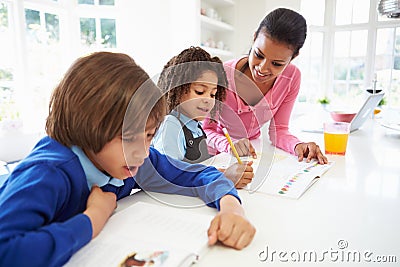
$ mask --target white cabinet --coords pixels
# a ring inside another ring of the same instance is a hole
[[[202,47],[214,56],[219,56],[223,61],[234,57],[235,55],[234,39],[235,33],[235,2],[231,0],[200,0],[200,42]]]

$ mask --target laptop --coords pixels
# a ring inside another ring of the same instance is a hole
[[[360,109],[357,113],[356,115],[351,122],[350,131],[351,132],[358,130],[365,122],[372,113],[375,108],[383,97],[385,93],[381,92],[383,93],[373,94],[369,95]],[[319,128],[313,128],[309,129],[305,128],[301,130],[305,132],[323,133],[323,128],[321,127]]]

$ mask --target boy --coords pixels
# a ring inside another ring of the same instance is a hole
[[[47,136],[40,140],[33,150],[15,169],[0,189],[0,266],[60,266],[67,262],[70,257],[92,239],[97,236],[116,207],[117,200],[129,195],[133,187],[160,192],[181,194],[200,197],[210,206],[217,207],[220,211],[211,223],[208,233],[210,246],[219,240],[225,245],[240,249],[248,245],[254,236],[255,229],[244,217],[244,213],[232,183],[214,168],[207,168],[201,171],[194,165],[174,161],[148,147],[158,125],[165,115],[165,101],[157,87],[153,84],[146,73],[127,55],[117,53],[99,52],[79,59],[72,65],[53,93],[50,103],[50,111],[46,124]]]

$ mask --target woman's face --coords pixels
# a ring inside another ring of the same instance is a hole
[[[275,79],[278,75],[282,73],[286,67],[291,61],[294,53],[292,49],[286,44],[275,41],[263,33],[259,33],[255,39],[249,56],[249,66],[253,80],[257,83],[264,83],[269,82]]]

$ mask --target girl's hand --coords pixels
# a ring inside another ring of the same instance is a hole
[[[117,206],[116,201],[116,194],[109,192],[103,192],[98,186],[94,185],[92,188],[91,192],[87,201],[87,207],[84,213],[91,219],[93,233],[92,234],[92,238],[96,237],[100,232],[116,207]]]
[[[225,173],[223,174],[234,183],[236,188],[239,189],[244,188],[247,184],[251,183],[254,176],[252,164],[254,163],[251,161],[249,162],[243,162],[243,164],[236,163],[230,166],[225,170],[219,170]]]
[[[241,156],[252,156],[254,159],[257,158],[256,152],[249,139],[245,138],[242,138],[233,143],[240,157]]]
[[[209,245],[214,245],[218,241],[229,247],[241,250],[250,243],[254,237],[256,231],[254,227],[244,216],[244,211],[238,200],[233,195],[226,195],[220,199],[220,211],[212,221],[208,230]]]
[[[324,156],[319,147],[316,143],[312,142],[308,142],[310,143],[300,143],[295,146],[295,152],[298,157],[299,162],[302,161],[306,156],[306,161],[310,163],[311,159],[316,158],[320,164],[324,164],[328,163],[328,160],[326,156]]]

